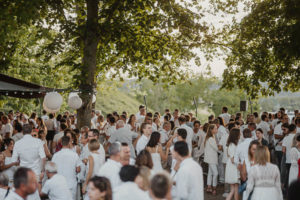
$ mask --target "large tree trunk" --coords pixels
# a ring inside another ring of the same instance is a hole
[[[86,126],[90,127],[91,123],[92,100],[93,92],[95,88],[96,59],[97,47],[99,41],[98,37],[98,33],[97,29],[98,25],[97,20],[98,22],[98,0],[86,0],[87,8],[87,17],[85,33],[83,38],[84,44],[83,54],[80,83],[79,87],[82,92],[80,95],[82,99],[83,103],[82,107],[78,111],[78,119],[77,124],[79,128]]]

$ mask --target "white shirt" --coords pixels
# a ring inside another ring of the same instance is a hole
[[[0,199],[3,200],[7,192],[7,190],[2,188],[0,188]]]
[[[50,118],[46,115],[44,115],[40,118],[42,118],[44,122]]]
[[[83,148],[80,159],[82,160],[84,159],[88,159],[88,158],[91,153],[89,150],[88,145],[87,143]],[[100,148],[97,150],[99,154],[100,160],[101,165],[105,163],[105,152],[104,148],[102,144],[100,144]]]
[[[223,113],[218,116],[221,117],[224,119],[225,124],[228,124],[230,120],[231,116],[231,115],[227,113]]]
[[[193,200],[204,200],[203,185],[203,174],[201,166],[191,158],[186,158],[188,159],[183,160],[181,164],[176,176],[176,183],[177,197],[178,199]]]
[[[108,136],[112,136],[116,131],[116,126],[114,125],[112,126],[110,126],[107,130],[106,135]]]
[[[160,132],[161,136],[160,139],[160,143],[163,144],[167,142],[169,138],[169,132],[168,132],[164,129],[163,128]]]
[[[8,195],[5,199],[6,200],[26,200],[24,199],[16,193],[13,191],[11,189]]]
[[[228,157],[227,154],[227,142],[229,135],[228,133],[227,133],[223,135],[220,141],[219,145],[221,145],[223,149],[222,163],[226,164],[227,162]]]
[[[16,142],[21,139],[23,138],[23,133],[21,132],[19,132],[15,134],[11,137],[14,141],[15,142]]]
[[[236,149],[236,151],[234,157],[234,162],[237,164],[241,163],[242,164],[245,159],[248,158],[248,150],[250,143],[254,140],[251,138],[245,138],[244,141],[239,144],[238,145]]]
[[[79,158],[78,154],[69,149],[63,148],[61,150],[53,155],[52,162],[53,162],[57,165],[58,173],[58,174],[62,175],[66,178],[68,185],[69,189],[75,188],[74,187],[75,183],[77,186],[76,173],[76,167],[80,166],[81,162]]]
[[[192,141],[194,134],[194,133],[193,129],[186,125],[187,124],[183,124],[179,127],[185,129],[187,132],[186,142],[187,142],[189,148],[189,152],[191,155],[192,149]]]
[[[277,124],[274,130],[274,135],[283,135],[282,126],[281,128],[282,124],[283,123],[279,123],[278,126]],[[275,151],[282,151],[282,139],[280,143],[279,141],[281,140],[277,139],[273,139],[275,140],[275,145],[276,145],[275,147]]]
[[[64,176],[57,174],[56,174],[46,181],[42,189],[42,193],[48,195],[49,199],[52,200],[65,200],[69,199],[70,200],[73,198],[70,190],[69,190],[67,182]]]
[[[149,138],[147,137],[143,134],[138,140],[137,144],[136,145],[137,156],[140,152],[140,151],[144,150],[146,146],[149,141],[150,137]]]
[[[12,161],[13,162],[17,162],[19,158],[20,160],[20,166],[29,168],[33,170],[37,176],[41,173],[41,164],[40,166],[41,160],[41,159],[46,158],[43,144],[41,140],[33,137],[29,134],[25,134],[23,138],[16,142],[13,150]]]
[[[265,121],[261,121],[258,125],[257,129],[258,128],[261,128],[263,132],[264,139],[266,139],[269,143],[270,141],[269,142],[269,137],[268,133],[270,130],[270,125]]]
[[[134,158],[135,158],[135,151],[132,142],[133,139],[138,137],[138,135],[137,133],[132,131],[126,127],[121,128],[117,129],[115,133],[111,135],[111,136],[108,141],[111,143],[117,142],[117,141],[121,143],[127,143],[129,145],[131,152],[131,157]]]
[[[108,159],[106,163],[99,169],[98,176],[103,176],[109,179],[113,190],[123,182],[120,179],[119,173],[122,166],[121,163],[118,162],[114,160],[110,159]]]
[[[117,200],[138,200],[150,200],[150,198],[148,194],[144,191],[140,189],[136,183],[132,182],[125,182],[117,188],[115,190],[113,196],[115,197],[112,199]]]
[[[215,138],[211,137],[209,138],[208,138],[205,144],[204,151],[204,162],[208,163],[209,164],[218,164],[218,148],[216,143]]]
[[[285,152],[286,158],[286,163],[289,164],[291,163],[291,151],[293,140],[295,136],[295,134],[291,134],[292,133],[288,134],[288,135],[284,137],[282,145],[283,146],[286,148],[286,154]]]
[[[227,131],[225,127],[221,125],[220,125],[218,129],[218,131],[216,135],[216,136],[217,143],[219,143],[223,135],[227,134]]]

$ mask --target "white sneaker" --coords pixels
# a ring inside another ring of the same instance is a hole
[[[228,198],[226,197],[230,194],[228,193],[225,192],[225,194],[224,192],[222,196],[225,198]]]

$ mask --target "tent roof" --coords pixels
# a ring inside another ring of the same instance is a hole
[[[55,89],[51,88],[45,87],[32,83],[28,82],[18,79],[2,74],[0,74],[0,95],[4,95],[12,97],[23,98],[41,98],[45,96],[46,92],[52,91]]]

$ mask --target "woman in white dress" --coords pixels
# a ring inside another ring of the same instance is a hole
[[[82,188],[82,193],[85,194],[87,190],[87,186],[91,177],[95,176],[98,172],[102,164],[99,154],[98,150],[100,147],[100,142],[95,139],[93,139],[89,142],[88,146],[91,153],[90,154],[88,157],[87,169],[87,173],[85,181]]]
[[[248,158],[245,159],[242,166],[241,167],[240,171],[241,183],[242,190],[239,192],[243,192],[243,200],[247,200],[246,197],[247,196],[246,191],[247,180],[249,172],[252,166],[254,166],[255,162],[255,157],[254,157],[256,149],[259,144],[260,143],[256,140],[255,140],[250,143],[248,151]]]
[[[231,200],[234,195],[234,199],[237,200],[239,199],[238,192],[238,188],[240,176],[237,166],[234,162],[234,156],[236,152],[236,148],[240,137],[240,130],[236,128],[232,128],[230,131],[229,136],[227,143],[227,152],[223,152],[226,153],[227,153],[227,157],[228,157],[226,165],[225,174],[225,183],[231,184],[230,185],[230,192],[227,197],[226,200]]]
[[[6,150],[2,152],[2,154],[4,157],[4,163],[5,164],[1,165],[0,169],[4,175],[5,174],[8,177],[9,181],[9,186],[12,186],[13,184],[13,176],[16,170],[16,166],[20,165],[19,164],[19,162],[12,162],[12,153],[14,146],[14,140],[9,138],[10,139],[5,139],[4,142],[6,149]]]
[[[161,160],[166,161],[168,157],[170,147],[170,143],[167,144],[166,148],[166,152],[164,152],[162,147],[159,142],[161,136],[159,132],[153,132],[151,135],[150,139],[146,147],[146,151],[147,149],[151,154],[152,159],[153,163],[153,167],[152,169],[154,173],[158,172],[163,171]]]
[[[218,172],[217,168],[218,162],[218,148],[216,142],[215,135],[217,134],[218,130],[217,126],[214,124],[210,124],[208,128],[206,136],[204,142],[204,162],[208,164],[209,166],[207,178],[207,192],[211,192],[214,195],[216,195],[216,191]]]
[[[291,165],[289,175],[289,185],[298,178],[299,174],[298,160],[300,159],[300,134],[296,134],[293,142],[293,146],[291,150]]]
[[[280,178],[280,173],[278,167],[275,165],[270,163],[270,154],[268,148],[265,146],[258,146],[255,155],[255,165],[251,167],[248,175],[246,199],[248,199],[249,194],[253,191],[251,198],[253,200],[283,200]]]

